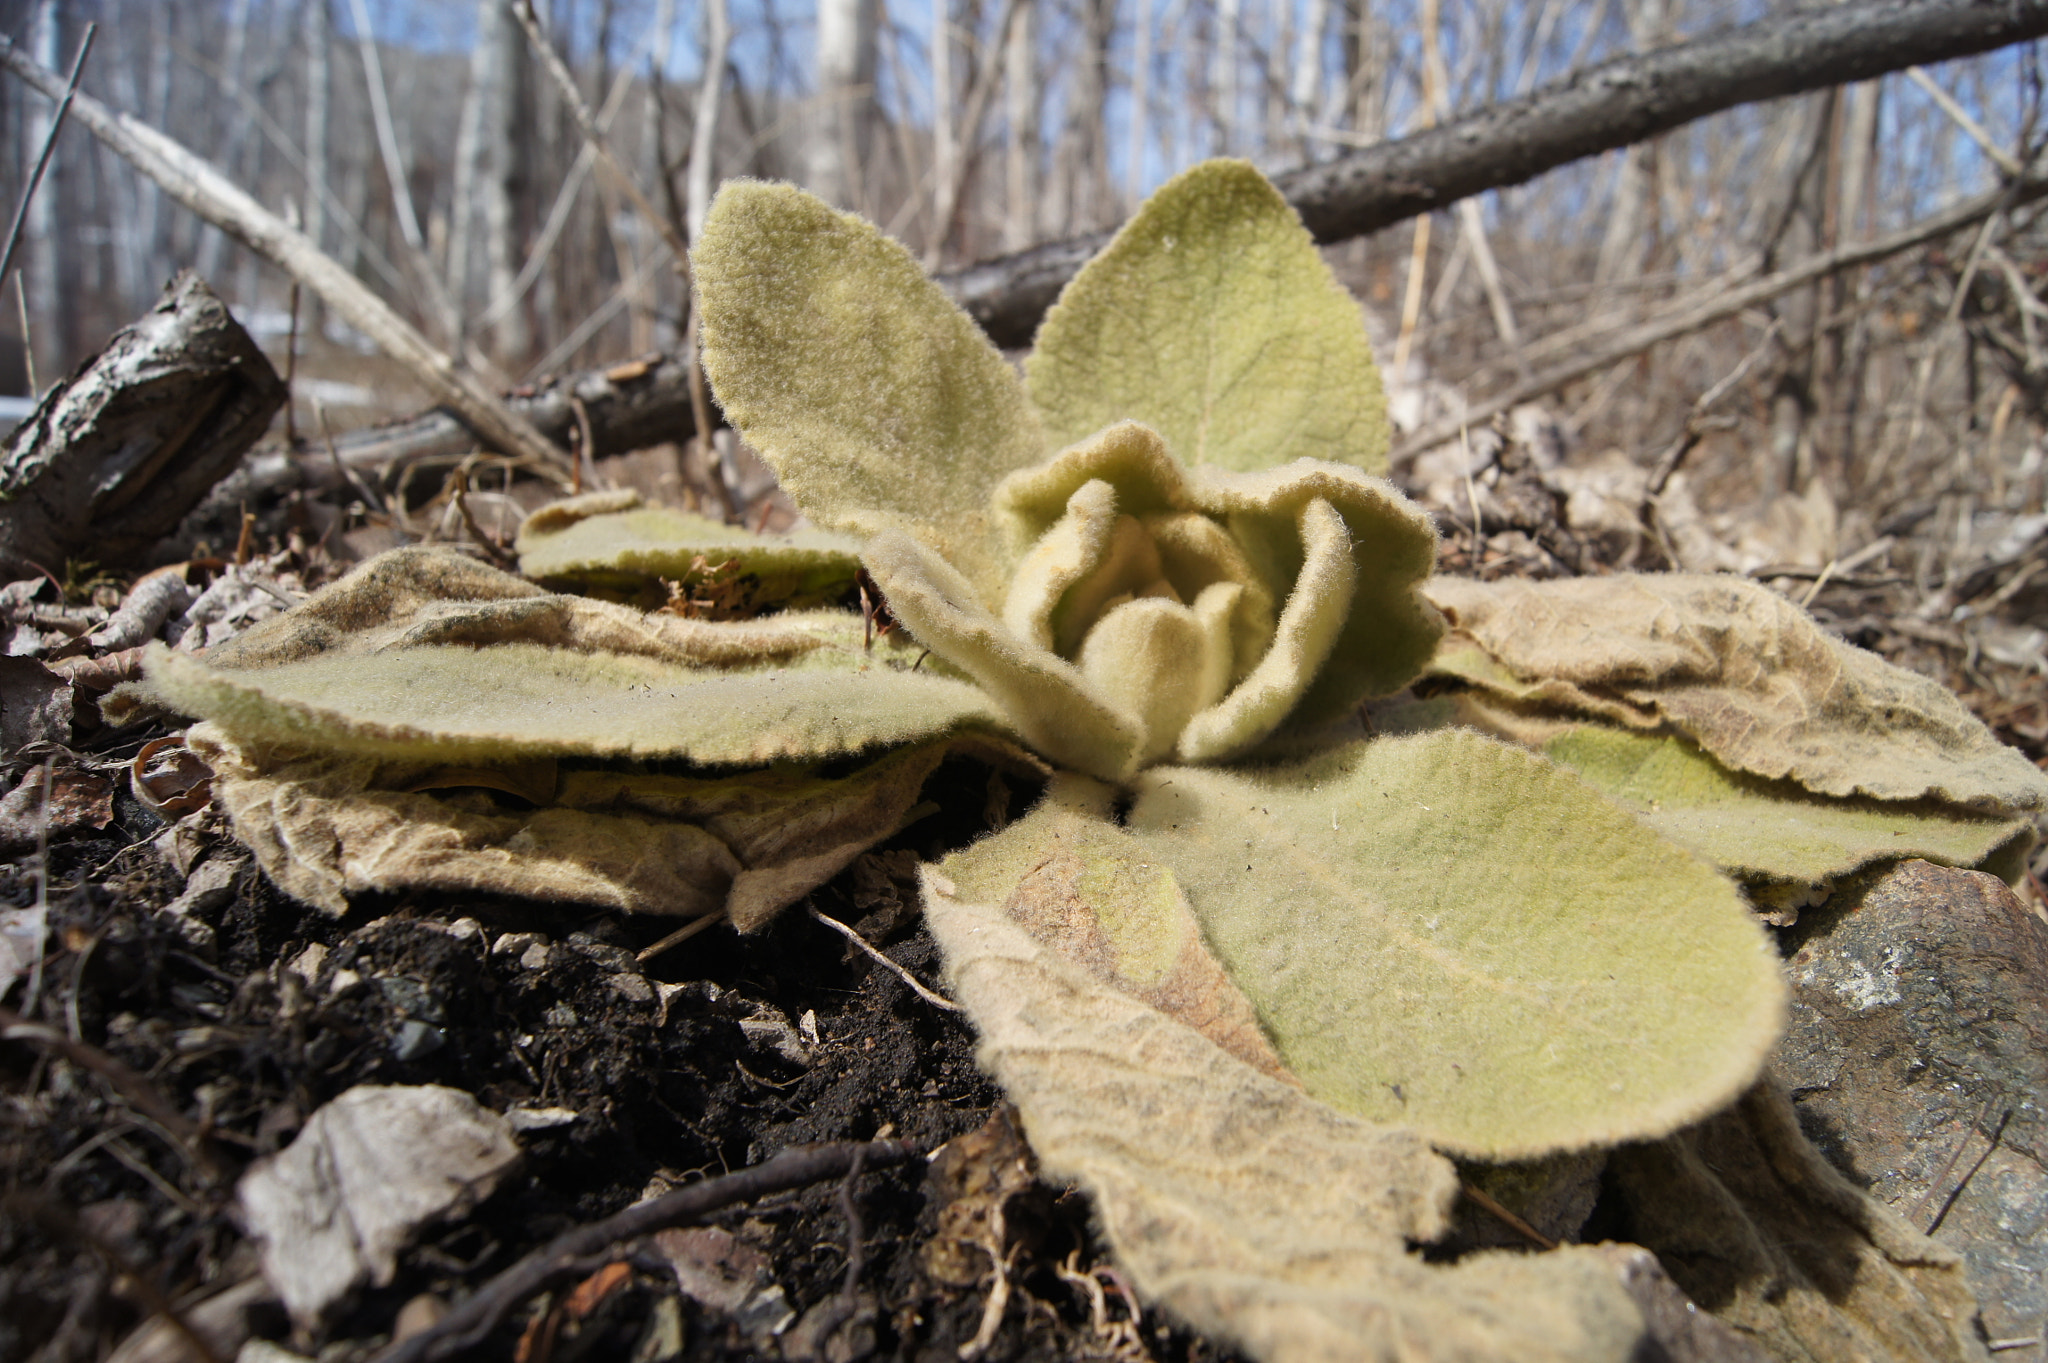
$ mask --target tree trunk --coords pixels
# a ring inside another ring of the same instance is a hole
[[[307,185],[303,227],[311,242],[326,250],[326,197],[329,191],[329,122],[332,80],[328,46],[332,40],[332,21],[329,0],[304,0],[302,12],[302,36],[306,60],[306,83],[303,151],[306,164]]]
[[[1211,80],[1215,101],[1216,155],[1232,155],[1239,141],[1240,100],[1239,77],[1239,30],[1241,15],[1241,0],[1216,0],[1216,28],[1212,58],[1213,64]]]
[[[1636,279],[1642,274],[1658,230],[1660,215],[1659,194],[1658,139],[1652,139],[1627,148],[1618,171],[1611,210],[1595,269],[1595,281],[1604,284]],[[1628,17],[1633,46],[1638,53],[1654,50],[1668,38],[1669,24],[1664,0],[1638,0]]]
[[[1036,0],[1021,0],[1004,48],[1004,74],[1007,117],[1005,214],[1003,244],[1006,250],[1022,251],[1038,240],[1037,189],[1039,162],[1039,92],[1036,56]]]
[[[220,69],[235,88],[247,90],[248,39],[252,7],[251,0],[232,0],[226,16],[225,50]],[[223,99],[218,127],[219,151],[213,154],[219,165],[231,175],[237,174],[243,135],[248,125],[248,119],[233,117],[231,102]],[[220,277],[228,241],[227,237],[216,229],[208,228],[202,232],[195,267],[202,278],[212,281]]]
[[[521,257],[516,209],[523,187],[525,162],[519,147],[527,131],[522,118],[525,38],[511,8],[512,0],[490,0],[479,8],[478,46],[484,50],[483,79],[479,82],[480,174],[477,184],[483,232],[487,297],[508,297],[514,286]],[[515,368],[523,364],[532,346],[525,310],[517,307],[508,309],[493,328],[492,348],[499,363]]]
[[[956,181],[958,149],[954,119],[956,99],[952,33],[952,0],[932,0],[930,54],[933,152],[932,171],[932,223],[926,251],[927,259],[940,260],[947,246],[953,206],[947,188]]]
[[[1797,493],[1811,474],[1810,418],[1814,408],[1815,331],[1821,295],[1817,284],[1782,296],[1772,308],[1781,325],[1780,340],[1785,359],[1772,393],[1769,490]],[[1827,191],[1831,177],[1831,146],[1836,103],[1834,90],[1808,97],[1791,113],[1793,148],[1775,230],[1765,244],[1765,269],[1774,270],[1789,262],[1804,259],[1823,249]]]
[[[478,37],[470,52],[469,74],[457,126],[446,252],[446,275],[450,293],[462,315],[471,316],[482,298],[477,279],[475,247],[480,216],[479,197],[487,169],[483,159],[484,92],[490,75],[491,57],[481,36],[489,30],[490,13],[500,0],[478,0],[475,23]]]
[[[1319,92],[1323,82],[1323,50],[1330,13],[1330,0],[1309,0],[1308,10],[1299,34],[1294,59],[1289,95],[1300,157],[1304,163],[1314,160],[1317,143],[1309,131],[1318,121]]]
[[[65,242],[56,229],[61,158],[54,158],[28,209],[24,229],[25,258],[23,279],[32,335],[26,338],[39,382],[46,386],[68,369],[69,336],[58,305]],[[37,0],[30,16],[28,46],[32,56],[51,70],[62,70],[60,9],[57,0]],[[30,164],[50,135],[55,105],[31,93],[23,99],[28,111],[23,123],[25,164]]]
[[[715,157],[725,72],[731,39],[731,27],[727,0],[705,0],[707,23],[705,64],[698,88],[686,193],[686,219],[688,240],[693,244],[699,239],[715,185]]]
[[[875,118],[874,90],[877,50],[877,0],[820,0],[817,8],[816,73],[814,96],[817,123],[811,136],[806,181],[815,194],[845,209],[864,206],[866,164],[870,155]]]
[[[1134,52],[1126,178],[1126,198],[1129,208],[1134,211],[1142,199],[1145,182],[1145,165],[1149,119],[1155,17],[1153,11],[1153,0],[1133,0]]]

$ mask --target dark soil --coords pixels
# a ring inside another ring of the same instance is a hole
[[[258,1331],[326,1363],[362,1358],[389,1341],[401,1310],[429,1316],[564,1229],[614,1213],[653,1190],[757,1163],[792,1144],[898,1136],[926,1152],[1002,1118],[998,1089],[975,1067],[972,1031],[797,908],[751,939],[715,928],[641,965],[634,956],[674,924],[531,903],[426,896],[360,905],[341,921],[291,901],[245,864],[224,902],[182,923],[159,911],[185,884],[150,840],[165,825],[124,795],[107,830],[59,838],[50,848],[51,945],[30,1015],[134,1068],[170,1105],[210,1130],[199,1161],[100,1077],[36,1044],[1,1043],[0,1360],[100,1360],[162,1300],[188,1304],[250,1275],[255,1255],[232,1219],[234,1180],[253,1160],[284,1146],[319,1105],[357,1084],[452,1084],[493,1108],[572,1108],[574,1121],[524,1134],[521,1168],[469,1216],[427,1231],[402,1258],[395,1282],[366,1292],[322,1333],[294,1338],[280,1310],[257,1313]],[[582,1320],[547,1296],[530,1303],[470,1356],[564,1363],[584,1355],[642,1360],[789,1357],[954,1359],[979,1328],[992,1275],[979,1247],[941,1244],[940,1211],[953,1192],[918,1162],[862,1176],[848,1191],[860,1221],[859,1312],[820,1339],[801,1317],[846,1287],[849,1233],[836,1181],[732,1210],[717,1223],[766,1254],[795,1319],[776,1338],[681,1297],[675,1276],[647,1246],[620,1245],[616,1284]],[[1006,1196],[1011,1294],[987,1360],[1105,1357],[1125,1316],[1116,1292],[1100,1322],[1074,1278],[1099,1262],[1084,1198],[1038,1183]],[[988,776],[962,762],[940,770],[927,794],[945,809],[868,857],[811,900],[927,982],[937,982],[936,950],[914,915],[910,867],[981,833]],[[1207,1345],[1149,1319],[1139,1325],[1153,1358],[1213,1358]],[[22,908],[38,893],[31,862],[0,867],[0,901]],[[206,855],[234,859],[242,851],[215,826]]]

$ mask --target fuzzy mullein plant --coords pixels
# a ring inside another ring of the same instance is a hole
[[[1431,579],[1436,539],[1429,518],[1386,480],[1386,408],[1360,315],[1281,196],[1246,163],[1215,161],[1167,183],[1063,292],[1020,376],[894,241],[790,185],[728,183],[693,254],[706,371],[725,412],[818,529],[765,540],[615,496],[573,501],[535,516],[522,536],[524,579],[419,549],[389,556],[204,660],[161,652],[137,701],[192,714],[237,828],[280,884],[330,908],[364,887],[475,886],[672,913],[720,913],[750,932],[902,824],[941,757],[960,752],[1046,782],[1036,809],[922,872],[924,910],[948,975],[1045,1171],[1086,1187],[1121,1266],[1148,1300],[1262,1358],[1628,1359],[1645,1325],[1607,1260],[1584,1248],[1427,1261],[1412,1250],[1447,1235],[1465,1168],[1653,1141],[1727,1108],[1754,1086],[1786,1016],[1786,988],[1755,898],[1909,853],[1980,865],[2023,847],[2048,785],[1938,689],[1824,637],[1798,612],[1746,585],[1672,576],[1499,590]],[[750,597],[742,620],[642,611],[666,593],[708,603],[729,589]],[[897,625],[877,642],[843,601],[863,566]]]

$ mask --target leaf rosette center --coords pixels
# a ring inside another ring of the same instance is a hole
[[[1024,381],[902,249],[867,224],[791,187],[739,182],[721,191],[696,256],[707,370],[730,418],[767,457],[801,507],[820,523],[868,536],[860,557],[913,638],[995,697],[1024,739],[1061,764],[1118,781],[1159,760],[1218,761],[1242,755],[1282,728],[1314,728],[1406,683],[1428,659],[1442,626],[1417,589],[1433,567],[1434,529],[1384,478],[1385,406],[1355,305],[1333,281],[1286,202],[1249,165],[1215,161],[1166,185],[1068,289],[1042,329]]]

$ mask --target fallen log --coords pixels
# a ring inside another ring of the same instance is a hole
[[[116,334],[102,351],[49,393],[0,448],[0,569],[10,580],[43,572],[61,572],[66,560],[85,557],[105,566],[138,559],[198,504],[260,437],[285,399],[286,387],[265,356],[199,275],[184,270],[150,312]]]
[[[561,376],[533,389],[508,395],[506,405],[552,442],[566,447],[581,441],[578,403],[588,421],[592,458],[620,454],[661,443],[685,441],[695,433],[686,362],[680,355],[660,355]],[[479,448],[478,438],[456,413],[442,406],[405,419],[336,435],[332,455],[322,440],[302,438],[297,453],[275,445],[256,450],[208,499],[209,506],[230,509],[237,503],[295,487],[326,488],[345,486],[350,474],[375,476],[406,462],[458,459]]]

